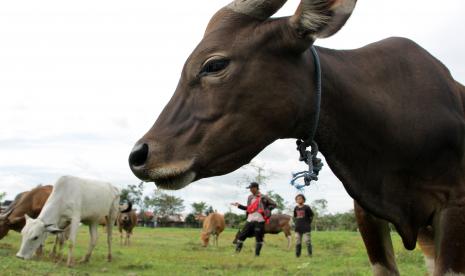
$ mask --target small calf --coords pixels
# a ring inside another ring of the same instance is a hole
[[[137,224],[137,217],[136,212],[132,210],[128,212],[122,212],[119,214],[117,222],[118,222],[118,226],[121,238],[121,245],[128,245],[129,247],[130,241],[130,237],[132,234],[134,228]],[[126,232],[126,236],[123,243],[123,231]],[[128,210],[129,209],[131,209],[131,204],[130,202]]]
[[[201,234],[201,238],[203,242],[204,247],[208,246],[209,242],[210,236],[213,235],[215,245],[218,246],[218,238],[220,234],[224,231],[225,227],[225,223],[224,216],[218,213],[211,213],[204,219],[203,224],[203,228]]]

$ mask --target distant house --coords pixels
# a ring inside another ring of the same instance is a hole
[[[149,211],[142,211],[144,212],[140,212],[137,214],[138,220],[138,226],[147,227],[152,227],[150,228],[156,227],[156,222],[155,217],[153,212]]]
[[[156,220],[159,227],[185,227],[185,219],[184,215],[180,214],[174,214],[176,215],[161,216],[157,216]]]
[[[145,227],[185,227],[185,216],[181,214],[170,215],[166,216],[156,216],[153,212],[149,211],[143,211],[145,212],[140,212],[137,214],[138,220],[138,226]]]

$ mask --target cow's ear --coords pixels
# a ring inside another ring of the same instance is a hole
[[[290,20],[291,25],[300,33],[305,36],[309,36],[315,39],[328,37],[334,34],[342,28],[353,12],[357,0],[302,0],[297,10]]]
[[[46,225],[45,227],[45,231],[50,233],[53,234],[57,234],[63,232],[64,232],[64,230],[57,227],[58,226],[52,225]]]
[[[24,216],[26,220],[26,222],[33,220],[33,219],[26,214]]]

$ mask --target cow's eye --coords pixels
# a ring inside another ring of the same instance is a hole
[[[223,70],[229,65],[230,61],[231,60],[225,59],[213,59],[215,60],[211,60],[206,63],[201,70],[199,75],[202,76],[204,76],[210,74],[219,72]]]
[[[34,241],[38,239],[40,237],[36,236],[32,239]]]

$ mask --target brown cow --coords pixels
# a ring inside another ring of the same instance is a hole
[[[287,248],[290,249],[291,247],[291,236],[292,238],[291,229],[291,216],[283,214],[275,214],[270,216],[270,222],[265,224],[265,234],[278,234],[282,232],[283,232],[287,240]],[[240,232],[240,230],[239,229],[232,244],[236,244],[238,236]]]
[[[45,203],[53,190],[53,186],[49,185],[39,186],[29,191],[18,194],[15,199],[0,217],[0,239],[4,238],[11,229],[17,232],[21,232],[25,224],[25,214],[32,218],[37,218],[41,211]],[[66,238],[67,240],[68,230],[63,233],[57,234],[54,246],[51,253],[54,257],[58,251],[60,253]],[[40,246],[37,252],[37,256],[42,253],[43,246]]]
[[[2,239],[8,234],[9,230],[13,230],[19,232],[20,232],[23,226],[19,225],[10,225],[8,219],[7,219],[23,195],[24,195],[29,192],[23,192],[19,194],[18,194],[13,201],[0,215],[0,240]]]
[[[465,273],[465,139],[465,87],[454,80],[447,68],[424,49],[412,41],[402,38],[389,38],[358,49],[342,51],[315,47],[321,61],[322,87],[320,118],[315,139],[329,166],[342,183],[349,194],[368,215],[382,219],[381,227],[385,228],[385,220],[393,223],[407,249],[412,250],[416,245],[418,233],[429,226],[433,228],[435,249],[435,274],[454,273]],[[267,146],[279,138],[309,139],[317,117],[317,87],[315,55],[310,50],[316,39],[331,36],[339,30],[349,18],[355,6],[356,0],[303,0],[293,16],[274,19],[269,19],[287,0],[236,0],[216,13],[208,25],[203,39],[187,60],[175,93],[149,132],[137,142],[129,157],[130,169],[142,180],[155,182],[160,188],[179,189],[196,180],[228,173],[246,164]],[[396,273],[387,267],[382,267],[388,272]]]
[[[25,217],[26,213],[30,218],[35,218],[39,215],[41,210],[52,191],[53,186],[49,185],[39,186],[35,188],[30,191],[22,193],[17,196],[15,200],[10,206],[5,213],[0,215],[0,239],[6,235],[10,229],[19,232],[21,231],[25,224]]]
[[[126,208],[126,211],[122,212],[118,215],[117,221],[121,239],[121,245],[125,245],[129,246],[130,244],[130,238],[133,233],[133,229],[137,226],[137,216],[136,212],[132,209],[132,205],[130,202],[128,208]],[[127,233],[126,234],[125,239],[123,237],[123,231]]]
[[[220,234],[224,231],[225,227],[225,223],[224,216],[218,213],[214,212],[215,213],[210,213],[207,217],[203,219],[203,228],[201,234],[201,238],[204,247],[207,247],[209,243],[210,236],[213,235],[213,239],[214,245],[218,246],[218,239]]]

